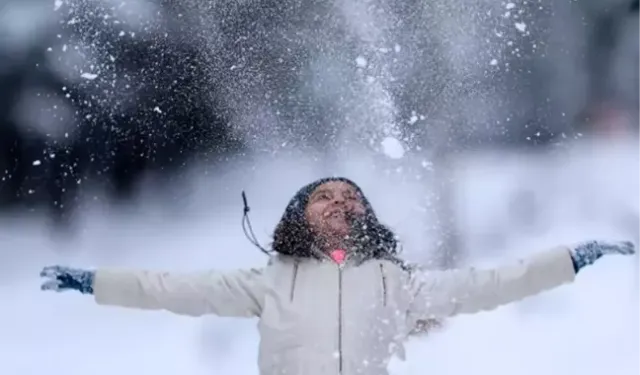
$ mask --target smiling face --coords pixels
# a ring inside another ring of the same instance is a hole
[[[361,195],[356,188],[346,182],[338,181],[331,181],[323,184],[316,188],[311,194],[307,205],[305,209],[305,218],[313,234],[328,247],[340,246],[349,235],[352,227],[351,221],[351,217],[365,214],[365,207],[363,203]]]

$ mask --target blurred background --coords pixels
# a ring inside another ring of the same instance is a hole
[[[240,191],[246,189],[258,238],[266,245],[288,199],[303,184],[323,175],[347,175],[362,185],[383,219],[401,235],[407,259],[440,268],[493,263],[555,244],[601,237],[640,239],[638,2],[629,0],[537,1],[433,1],[339,0],[312,2],[299,0],[225,1],[173,0],[0,0],[0,295],[8,304],[0,314],[0,346],[8,357],[0,360],[1,373],[48,373],[80,374],[99,366],[112,372],[207,373],[222,366],[230,373],[254,373],[255,337],[252,324],[187,320],[158,313],[142,314],[94,307],[85,299],[39,294],[37,274],[41,266],[52,263],[194,269],[200,267],[245,267],[264,264],[265,258],[243,238]],[[581,285],[526,301],[496,314],[450,323],[444,333],[414,344],[416,369],[400,368],[397,373],[482,370],[526,374],[579,372],[570,358],[585,357],[579,371],[588,375],[606,371],[621,375],[638,373],[638,258],[629,264],[617,259],[602,268],[608,277],[591,270]],[[442,359],[453,349],[470,360],[463,363]],[[557,341],[541,345],[545,331]]]

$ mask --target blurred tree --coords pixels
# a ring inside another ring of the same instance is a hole
[[[409,142],[420,147],[435,159],[444,233],[456,233],[448,219],[452,152],[464,149],[510,144],[539,146],[557,135],[556,120],[549,113],[561,113],[548,102],[548,72],[541,67],[540,47],[548,38],[545,26],[553,16],[551,8],[532,3],[514,8],[488,1],[462,7],[458,3],[390,2],[378,1],[373,7],[357,1],[335,7],[323,2],[310,3],[298,0],[232,3],[185,0],[153,3],[133,1],[116,8],[100,1],[64,2],[56,13],[47,6],[49,29],[26,40],[0,46],[0,208],[19,207],[34,210],[48,209],[57,219],[65,218],[88,186],[106,190],[112,198],[134,198],[142,175],[174,176],[197,159],[217,163],[245,151],[274,152],[282,145],[330,153],[347,139],[366,145],[380,122],[393,122]],[[616,40],[615,13],[605,15],[592,32],[591,75],[599,75],[607,65],[608,44]],[[592,82],[593,93],[605,84],[596,77]],[[637,12],[637,2],[624,7]],[[455,248],[453,236],[444,247]],[[12,2],[12,8],[26,3]]]

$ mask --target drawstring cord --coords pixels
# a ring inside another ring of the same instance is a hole
[[[243,207],[242,228],[244,233],[247,239],[256,247],[266,255],[270,255],[270,252],[261,246],[252,228],[249,216],[250,208],[248,204],[246,196],[245,191],[242,191],[242,196],[244,208]]]

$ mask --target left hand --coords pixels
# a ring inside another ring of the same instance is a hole
[[[635,253],[635,245],[629,241],[588,241],[577,245],[570,251],[576,273],[587,265],[591,265],[598,259],[605,255],[614,254],[627,255],[631,255]]]

